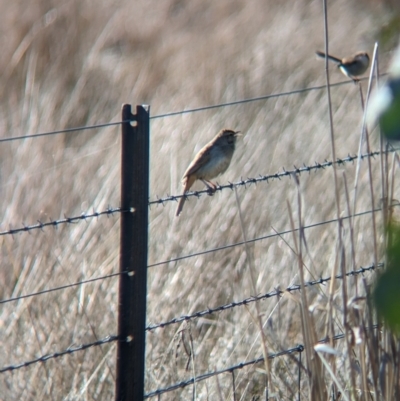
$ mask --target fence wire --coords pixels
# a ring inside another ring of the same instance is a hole
[[[109,336],[91,343],[83,344],[76,346],[72,346],[67,349],[62,351],[44,355],[37,358],[14,365],[10,365],[2,368],[0,368],[0,373],[5,373],[5,372],[17,370],[31,365],[37,363],[42,362],[46,362],[51,359],[57,358],[65,355],[72,354],[79,351],[85,350],[92,347],[99,346],[116,341],[118,340],[118,336]]]
[[[20,300],[45,294],[52,292],[66,289],[90,283],[97,281],[104,280],[109,278],[116,277],[129,272],[127,271],[123,272],[119,272],[90,279],[88,279],[69,284],[61,286],[43,290],[32,293],[22,295],[1,300],[0,299],[0,304],[3,304]]]
[[[305,165],[299,168],[295,166],[292,170],[283,169],[282,172],[266,175],[261,175],[256,178],[248,178],[234,183],[230,183],[223,185],[218,185],[216,190],[219,191],[226,189],[232,189],[239,186],[247,188],[247,186],[261,182],[267,182],[286,177],[290,177],[293,175],[299,175],[302,173],[323,170],[334,165],[343,165],[347,163],[353,162],[358,159],[357,155],[350,155],[344,158],[340,158],[335,161],[326,161],[322,163],[315,162],[315,165]],[[108,207],[105,211],[89,213],[87,214],[83,213],[78,216],[69,217],[65,216],[63,219],[51,220],[48,222],[43,222],[38,219],[36,224],[27,225],[13,229],[10,223],[10,230],[0,231],[0,236],[9,235],[13,235],[22,232],[28,232],[32,230],[42,229],[49,226],[54,227],[64,224],[68,224],[75,223],[79,221],[102,216],[103,215],[110,215],[117,213],[129,212],[129,210],[123,210],[119,207],[114,208]],[[149,206],[156,204],[163,204],[172,201],[176,202],[181,198],[197,197],[198,198],[203,194],[210,194],[209,190],[202,190],[187,193],[183,195],[167,195],[167,197],[149,201]],[[363,159],[397,151],[397,148],[392,148],[384,152],[376,151],[360,155],[360,159]],[[179,260],[178,258],[152,265],[153,266]]]
[[[191,315],[187,315],[154,325],[149,325],[145,331],[151,331],[159,328],[163,328],[172,324],[197,318],[217,312],[231,309],[239,306],[243,306],[260,300],[280,296],[286,292],[301,291],[301,286],[296,284],[288,287],[284,290],[276,289],[268,293],[257,296],[250,297],[238,302],[233,302],[218,307],[197,312]],[[65,350],[44,355],[34,359],[16,364],[6,366],[0,369],[0,373],[16,370],[26,367],[36,363],[42,362],[87,349],[93,347],[103,345],[111,342],[118,341],[118,336],[112,335],[90,343],[88,343],[76,346],[72,346]],[[218,373],[212,372],[195,378],[196,382],[218,374],[239,369],[245,366],[263,361],[264,360],[260,358],[254,361],[247,362],[232,366]],[[346,277],[357,275],[383,267],[382,263],[376,265],[372,265],[365,267],[346,273]],[[181,382],[167,389],[169,390],[161,389],[147,395],[147,398],[191,384],[192,377],[189,381]],[[287,355],[294,352],[301,352],[298,347],[304,347],[300,345],[296,347],[270,355],[269,358],[274,358],[278,356]],[[321,285],[331,280],[331,277],[310,281],[305,283],[305,287],[309,287],[317,285]],[[336,275],[336,279],[343,279],[343,275]],[[33,297],[35,294],[31,294]]]
[[[106,210],[98,212],[94,211],[87,214],[83,213],[78,216],[74,216],[70,217],[65,216],[63,219],[53,220],[48,221],[50,222],[42,222],[38,219],[36,224],[28,225],[23,225],[23,227],[19,227],[14,229],[9,225],[11,229],[0,232],[0,236],[9,235],[13,235],[22,232],[28,232],[34,230],[40,229],[41,230],[45,227],[49,227],[49,226],[57,228],[59,225],[66,224],[72,224],[76,222],[106,215],[108,216],[117,213],[129,212],[129,210],[123,210],[119,207],[115,208],[108,207]]]
[[[255,242],[276,237],[280,237],[284,235],[299,231],[300,228],[295,228],[296,229],[287,230],[254,238],[252,239],[222,246],[181,256],[158,262],[148,265],[148,267],[153,267],[171,263],[195,257],[215,252],[232,248],[246,244]],[[369,214],[378,212],[382,210],[381,208],[375,208],[377,209],[365,211],[342,217],[338,220],[337,218],[320,222],[305,225],[301,227],[303,229],[315,228],[316,227],[337,222],[340,220],[346,220],[351,218],[363,216]],[[397,208],[400,204],[396,205],[392,206]]]
[[[194,253],[163,261],[148,265],[148,268],[179,261],[219,251],[224,250],[249,243],[255,242],[275,237],[279,237],[293,232],[297,232],[300,228],[296,228],[293,230],[288,230],[255,238],[248,240],[215,248]],[[127,273],[128,272],[118,272],[96,278],[84,280],[74,283],[32,293],[0,300],[0,304],[2,304],[48,293],[76,286],[82,285],[96,281],[105,279]],[[338,221],[338,218],[312,224],[301,227],[304,229],[313,228],[327,224],[330,224]],[[371,210],[357,213],[349,216],[343,216],[340,220],[344,220],[355,217],[358,217],[375,212],[381,211],[381,209]],[[24,228],[19,231],[29,231]],[[38,228],[38,227],[35,226],[31,229]],[[400,206],[399,204],[394,206]],[[154,328],[150,328],[151,331]],[[102,213],[106,214],[107,212]]]
[[[237,302],[230,302],[230,303],[196,312],[190,315],[185,315],[160,323],[147,326],[145,331],[152,331],[158,328],[163,328],[173,324],[175,324],[212,314],[218,312],[224,311],[265,299],[275,297],[279,297],[286,292],[301,291],[301,285],[294,284],[282,291],[278,288],[264,294],[249,297]],[[377,265],[372,264],[372,265],[365,267],[360,267],[359,269],[348,272],[345,275],[346,277],[355,276],[378,269],[383,268],[384,264],[379,262]],[[329,277],[316,279],[305,283],[305,287],[311,287],[317,285],[321,285],[329,282],[332,278],[330,275]],[[343,279],[343,275],[336,275],[335,279]]]
[[[204,106],[180,111],[172,112],[151,116],[150,119],[157,119],[181,115],[191,113],[209,110],[219,108],[254,102],[287,96],[306,93],[307,92],[326,89],[327,85],[319,85],[321,86],[308,87],[290,91],[267,95],[235,101],[218,104],[214,105]],[[353,84],[353,81],[349,80],[330,84],[330,87],[334,87],[346,85]],[[366,77],[360,79],[360,81],[366,81],[369,79]],[[387,74],[383,74],[379,76],[383,76]]]
[[[335,161],[325,161],[322,163],[315,162],[315,165],[304,165],[301,167],[294,166],[294,169],[289,170],[283,169],[283,171],[267,175],[258,175],[260,177],[243,179],[234,183],[229,182],[228,184],[222,185],[217,185],[216,191],[220,191],[224,189],[232,189],[238,187],[243,187],[247,188],[248,185],[255,184],[266,181],[267,183],[277,179],[279,180],[284,177],[290,177],[293,175],[300,175],[305,172],[311,173],[313,171],[323,170],[328,167],[332,167],[334,165],[344,165],[353,162],[359,158],[362,160],[368,158],[390,153],[399,149],[395,148],[392,148],[385,151],[374,151],[359,155],[349,155],[344,158],[339,158]],[[158,204],[164,205],[164,203],[172,201],[176,202],[181,198],[197,197],[198,198],[203,194],[209,194],[211,193],[209,189],[204,189],[206,190],[193,191],[180,195],[168,195],[163,198],[158,198],[149,202],[149,205]]]
[[[208,372],[198,376],[190,378],[186,380],[172,385],[164,388],[160,388],[149,393],[145,394],[144,398],[150,398],[185,387],[192,384],[208,379],[212,377],[226,373],[231,373],[235,371],[243,368],[247,366],[254,365],[264,362],[264,357],[260,357],[249,361],[240,363],[229,367],[224,369]],[[287,355],[291,355],[295,353],[302,353],[305,349],[305,345],[300,344],[295,347],[280,351],[280,352],[273,353],[268,356],[268,359],[273,359],[278,357]],[[336,341],[340,340],[344,338],[344,334],[338,334],[333,337],[331,341]],[[329,342],[331,338],[325,338],[318,341],[319,344]],[[377,327],[377,325],[373,325],[371,329],[375,330]]]
[[[58,130],[28,135],[3,138],[0,138],[0,143],[26,139],[35,138],[46,136],[55,135],[65,133],[95,129],[107,127],[111,126],[120,125],[127,121],[118,121],[120,122],[115,122],[103,123],[89,126],[85,126],[72,128],[67,128],[62,130]]]
[[[326,89],[326,85],[321,85],[319,86],[309,87],[300,89],[257,97],[245,99],[229,102],[195,108],[173,112],[169,112],[162,114],[151,116],[150,119],[160,119],[180,115],[208,110],[242,104],[275,98],[305,93],[310,91]],[[46,132],[28,135],[12,137],[0,138],[0,143],[26,139],[60,134],[102,128],[112,126],[120,125],[128,121],[120,121],[116,122],[103,123],[85,126],[68,128]],[[330,87],[335,87],[354,83],[350,80],[348,81],[343,81],[332,84],[330,84]],[[361,78],[360,81],[368,80],[368,78]],[[385,73],[380,75],[380,77],[388,74]]]
[[[236,370],[241,369],[248,366],[253,365],[264,362],[264,357],[260,357],[250,361],[244,362],[231,366],[227,368],[206,373],[172,385],[168,387],[155,390],[155,391],[145,394],[144,398],[150,398],[161,395],[161,394],[183,388],[196,382],[196,383],[224,373],[231,373]],[[275,359],[275,358],[296,353],[300,353],[304,351],[304,346],[300,344],[295,347],[278,352],[270,354],[267,359]]]

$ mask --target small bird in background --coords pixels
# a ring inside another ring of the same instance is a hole
[[[225,172],[229,166],[235,149],[236,139],[240,132],[227,129],[222,129],[216,136],[199,151],[185,172],[182,179],[183,189],[183,195],[189,190],[196,180],[201,180],[211,191],[215,192],[217,186],[212,182],[210,180]],[[185,203],[185,197],[183,196],[179,201],[175,216],[179,216]]]
[[[362,75],[369,67],[370,59],[368,53],[364,52],[357,52],[354,56],[346,58],[340,59],[331,55],[327,55],[328,59],[336,63],[344,75],[345,75],[351,79],[355,82],[359,82],[357,77]],[[316,51],[316,55],[321,58],[325,58],[325,53],[320,51]]]

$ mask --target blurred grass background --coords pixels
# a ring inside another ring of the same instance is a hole
[[[324,62],[317,61],[313,51],[324,48],[322,1],[224,0],[191,0],[81,1],[37,0],[0,3],[1,56],[0,63],[0,129],[3,138],[119,120],[121,103],[150,104],[152,115],[325,84]],[[244,132],[230,168],[218,181],[225,183],[331,158],[326,93],[322,90],[151,121],[151,199],[181,192],[180,178],[196,152],[222,128],[233,128]],[[13,227],[119,205],[120,149],[119,126],[0,144],[1,231]],[[1,237],[0,298],[7,298],[118,271],[119,217],[114,216],[32,233]],[[117,278],[3,305],[0,311],[1,367],[117,333]],[[154,323],[253,295],[244,248],[238,247],[148,269],[148,323]],[[150,208],[150,264],[243,240],[234,192],[222,191],[212,197],[190,198],[179,220],[174,215],[176,203]],[[67,400],[112,399],[114,391],[115,347],[115,343],[0,375],[2,400],[23,400],[46,398]],[[226,367],[261,355],[259,333],[252,320],[253,306],[246,312],[242,307],[194,321],[190,327],[194,342],[196,374]],[[330,51],[341,58],[363,49],[372,53],[374,43],[395,14],[390,2],[337,0],[328,2]],[[291,178],[238,189],[248,239],[291,228],[286,202],[297,210],[296,186]],[[191,377],[178,335],[187,326],[174,326],[148,333],[146,392]],[[292,236],[252,243],[257,294],[299,282]],[[331,88],[337,157],[357,153],[362,115],[358,86],[352,84]],[[297,297],[260,302],[270,351],[291,347],[302,341]],[[322,172],[299,176],[305,224],[335,218],[335,195],[331,169]],[[304,259],[313,277],[328,276],[337,256],[335,224],[305,231],[309,250]],[[371,216],[354,219],[357,266],[373,263]],[[236,383],[242,400],[263,395],[264,374],[254,368],[240,373]],[[296,381],[294,364],[277,359],[272,370],[282,399],[290,399],[289,387]],[[230,399],[230,377],[198,383],[197,399]],[[358,211],[371,209],[367,163],[361,163]],[[350,165],[339,168],[341,209],[346,211],[344,177],[352,188],[356,166]],[[373,162],[376,205],[381,194],[378,158]],[[322,336],[327,310],[317,307],[313,316]],[[188,399],[191,388],[165,395],[161,399]],[[380,67],[384,72],[392,47],[381,48]],[[309,291],[315,305],[325,298],[324,289]],[[331,82],[344,81],[344,77],[332,65]],[[379,149],[379,138],[375,132],[371,137],[372,149]]]

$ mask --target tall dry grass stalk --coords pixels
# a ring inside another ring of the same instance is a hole
[[[37,0],[30,2],[1,2],[0,115],[1,137],[17,136],[119,120],[121,103],[150,103],[153,115],[324,84],[324,65],[314,59],[314,51],[324,44],[322,5],[320,1],[170,0],[105,1]],[[302,399],[337,395],[339,383],[351,399],[390,399],[398,383],[397,341],[376,323],[366,297],[376,274],[332,280],[330,287],[314,286],[302,291],[260,301],[254,309],[239,307],[193,320],[189,325],[173,325],[147,333],[146,392],[258,357],[264,352],[275,352],[306,343],[306,358],[302,359],[300,392]],[[342,243],[338,247],[333,223],[301,230],[297,237],[282,235],[234,247],[148,268],[148,323],[156,323],[279,288],[371,264],[382,256],[384,215],[376,214],[376,229],[371,228],[371,215],[342,220]],[[222,183],[331,159],[331,142],[324,90],[151,120],[151,199],[180,192],[180,177],[194,154],[223,127],[232,127],[245,133],[229,170],[218,180]],[[293,179],[288,178],[238,189],[241,218],[234,194],[228,190],[188,201],[181,218],[175,219],[173,201],[150,209],[149,264],[243,241],[243,226],[248,240],[356,212],[350,207],[356,167],[349,164],[337,167],[337,186],[333,185],[330,168]],[[32,223],[119,205],[120,145],[118,126],[0,144],[1,230]],[[118,215],[1,238],[0,299],[10,298],[118,271],[119,219]],[[0,305],[1,368],[116,333],[117,277]],[[77,400],[114,398],[115,345],[109,344],[0,374],[0,398],[7,400],[54,399]],[[266,372],[269,368],[270,399],[296,399],[298,392],[298,364],[294,356],[271,359],[268,366],[256,365],[236,371],[234,391],[231,375],[223,375],[163,395],[161,400],[265,399]],[[341,57],[362,48],[372,52],[375,28],[386,18],[385,10],[368,3],[338,0],[329,5],[329,50]],[[336,157],[357,153],[363,112],[359,100],[359,88],[351,83],[330,88]],[[389,214],[391,200],[397,198],[395,163],[384,157],[359,164],[357,211],[369,210],[386,195]],[[328,344],[340,354],[323,354],[335,380],[312,348],[318,340],[345,332],[345,338]],[[376,132],[369,133],[370,149],[380,149],[380,139]],[[331,69],[330,82],[344,81],[339,72]],[[387,55],[380,54],[380,68],[384,72]]]

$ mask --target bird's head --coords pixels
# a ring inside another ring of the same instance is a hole
[[[221,130],[218,136],[221,138],[226,138],[226,139],[229,144],[233,144],[235,143],[238,136],[243,136],[239,133],[242,131],[236,131],[229,129],[224,129],[222,130]]]

